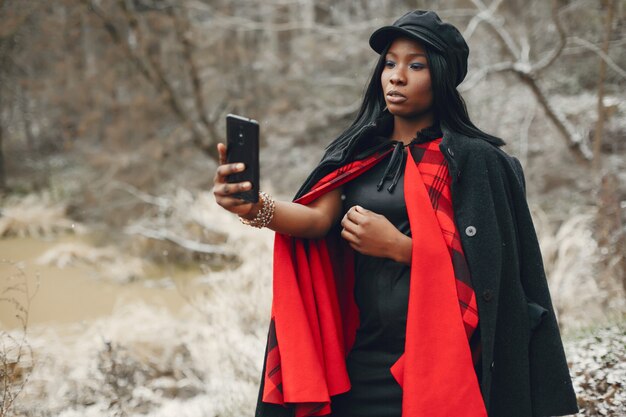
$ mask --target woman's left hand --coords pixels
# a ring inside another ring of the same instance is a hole
[[[408,264],[410,264],[412,239],[401,232],[384,216],[363,208],[357,205],[350,208],[341,221],[342,230],[341,236],[346,239],[352,248],[362,254],[371,256],[388,258]]]

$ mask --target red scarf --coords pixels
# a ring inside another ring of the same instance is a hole
[[[477,306],[459,236],[453,218],[450,189],[450,178],[445,160],[438,147],[441,139],[411,146],[405,170],[405,199],[412,237],[411,279],[404,355],[391,367],[391,372],[403,389],[403,417],[487,417],[472,360],[472,352],[476,358],[479,347],[472,351],[468,342],[478,324]],[[352,251],[344,241],[334,234],[318,240],[300,239],[276,233],[274,252],[274,294],[264,380],[263,402],[279,404],[294,404],[297,417],[326,415],[330,413],[330,397],[349,391],[350,385],[344,360],[353,343],[358,323],[358,312],[352,295],[354,286]],[[388,154],[388,150],[348,164],[322,178],[311,190],[295,202],[306,204],[366,171]]]

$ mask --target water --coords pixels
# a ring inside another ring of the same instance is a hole
[[[72,323],[91,320],[108,315],[120,304],[140,301],[165,308],[176,313],[186,302],[173,283],[200,274],[192,271],[156,271],[152,275],[163,277],[174,276],[173,281],[169,279],[154,279],[122,284],[106,280],[99,276],[95,266],[87,265],[70,266],[63,268],[37,264],[36,259],[49,249],[60,243],[79,243],[84,239],[80,236],[68,236],[49,241],[32,238],[9,238],[0,240],[0,298],[9,297],[25,305],[27,298],[23,290],[26,281],[31,299],[28,309],[28,325],[62,323]],[[13,303],[0,300],[0,328],[12,329],[20,326],[20,322],[16,316],[17,310]],[[10,284],[19,285],[19,290],[2,293]],[[158,283],[170,283],[169,288],[158,287]],[[24,271],[23,275],[19,273],[15,263]],[[155,284],[153,288],[148,286],[149,283]]]

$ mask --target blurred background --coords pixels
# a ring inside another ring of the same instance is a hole
[[[262,362],[271,298],[271,231],[243,227],[234,216],[216,207],[211,191],[216,165],[215,144],[224,139],[226,113],[238,113],[261,122],[261,187],[279,198],[290,199],[321,156],[325,146],[352,122],[377,56],[366,43],[372,31],[415,8],[432,9],[461,29],[471,48],[469,74],[460,88],[475,124],[506,141],[505,151],[521,159],[526,176],[527,192],[581,410],[585,416],[626,416],[626,164],[626,3],[622,0],[447,0],[433,1],[351,0],[0,0],[0,416],[245,416],[253,414]]]

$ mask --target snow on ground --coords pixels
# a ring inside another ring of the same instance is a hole
[[[190,308],[179,317],[173,317],[169,312],[138,304],[120,307],[112,317],[86,325],[78,325],[61,333],[52,329],[39,329],[31,334],[30,341],[35,353],[36,364],[24,391],[18,401],[17,415],[32,416],[85,417],[120,416],[188,417],[252,416],[257,393],[265,336],[264,320],[243,321],[235,316],[239,306],[256,301],[242,297],[228,301],[232,308],[219,319]],[[565,346],[582,416],[626,416],[626,394],[623,385],[626,380],[626,326],[615,324],[590,331],[584,335],[565,339]],[[220,310],[223,304],[219,303],[214,308]]]
[[[626,382],[626,323],[622,322],[593,330],[584,335],[565,342],[566,355],[569,363],[580,410],[580,415],[591,416],[626,416],[626,390],[624,386]]]

